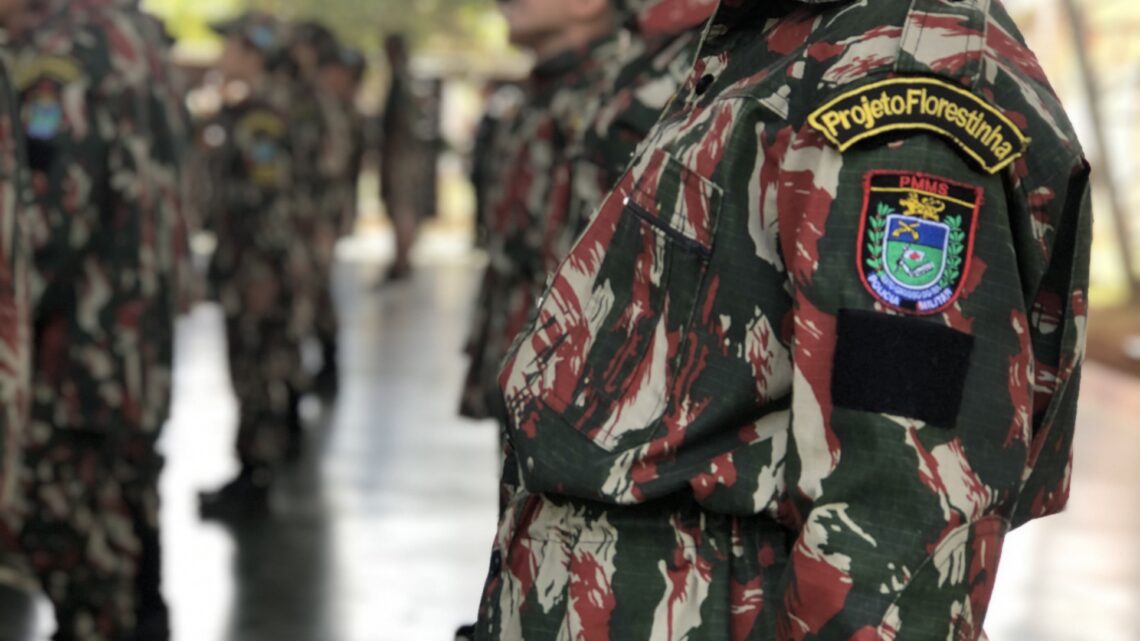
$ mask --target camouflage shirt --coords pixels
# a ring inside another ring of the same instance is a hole
[[[688,80],[553,279],[534,322],[506,362],[501,378],[519,468],[527,490],[627,506],[688,492],[711,514],[767,516],[789,531],[789,559],[777,593],[732,612],[755,617],[762,606],[772,629],[747,638],[835,640],[979,638],[1003,537],[1009,528],[1060,510],[1068,497],[1074,418],[1085,343],[1090,225],[1088,167],[1071,126],[1035,59],[999,0],[884,2],[744,2],[724,0],[710,26]],[[688,592],[669,597],[672,605],[708,594]],[[589,602],[604,602],[604,581]]]
[[[34,426],[155,432],[167,417],[170,396],[172,319],[169,287],[173,265],[173,210],[160,205],[166,192],[156,179],[164,165],[151,143],[156,137],[145,39],[132,18],[103,2],[49,2],[18,52],[18,78],[36,208],[31,227],[35,259],[35,349]]]
[[[569,213],[571,174],[567,153],[584,125],[584,110],[603,78],[604,62],[611,59],[614,40],[607,38],[564,53],[536,66],[524,87],[524,104],[517,112],[499,125],[492,148],[494,173],[487,176],[489,184],[481,189],[488,201],[487,223],[489,263],[477,307],[480,313],[474,333],[477,343],[468,380],[467,398],[480,396],[471,388],[493,397],[495,374],[512,341],[529,320],[546,277],[546,258],[553,250]]]
[[[585,125],[569,154],[572,163],[573,183],[569,213],[560,230],[549,231],[561,239],[548,243],[547,270],[555,269],[599,205],[627,168],[637,146],[642,142],[689,73],[700,40],[701,28],[711,16],[717,5],[716,0],[643,0],[627,3],[629,37],[606,67],[604,81],[599,84],[600,93],[586,105]]]
[[[30,328],[29,267],[30,255],[26,233],[30,191],[29,174],[23,147],[22,128],[11,68],[11,61],[6,51],[0,51],[0,391],[3,410],[0,414],[0,507],[7,508],[15,488],[30,397]]]

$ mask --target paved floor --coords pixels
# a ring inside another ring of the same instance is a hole
[[[455,257],[432,260],[411,282],[371,294],[366,289],[378,266],[352,262],[341,274],[346,379],[341,400],[330,416],[313,415],[331,426],[312,434],[312,456],[290,476],[277,501],[277,517],[261,525],[230,531],[196,520],[194,491],[224,480],[233,470],[231,456],[233,405],[225,380],[219,316],[211,307],[200,308],[182,327],[176,415],[165,443],[171,466],[165,482],[169,596],[175,610],[176,641],[450,641],[452,630],[472,616],[483,578],[495,511],[495,432],[491,426],[457,420],[454,407],[463,367],[459,357],[478,265]],[[1140,384],[1099,367],[1088,368],[1072,506],[1068,513],[1016,532],[1009,543],[989,624],[992,641],[1140,641]]]

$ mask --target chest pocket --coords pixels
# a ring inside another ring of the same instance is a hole
[[[594,234],[603,229],[602,238],[589,233],[574,249],[562,269],[591,263],[597,266],[591,289],[581,293],[583,324],[588,327],[588,347],[577,371],[571,382],[561,379],[547,391],[548,404],[560,414],[561,420],[608,452],[636,447],[653,438],[668,404],[669,394],[707,274],[721,202],[721,189],[662,151],[655,151],[635,167],[632,187],[611,196],[592,225]],[[582,345],[567,340],[552,347],[566,353],[555,361],[573,362]],[[606,250],[598,263],[596,238]]]

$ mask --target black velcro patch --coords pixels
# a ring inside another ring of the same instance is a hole
[[[861,141],[892,132],[921,131],[933,132],[953,142],[990,174],[995,174],[1011,164],[1028,149],[1029,140],[1017,126],[991,104],[960,86],[937,78],[919,77],[901,77],[871,83],[840,95],[822,106],[809,117],[809,124],[842,152]]]
[[[858,310],[841,310],[838,317],[838,333],[832,380],[832,401],[835,406],[853,410],[887,414],[920,420],[937,427],[953,428],[959,415],[975,337],[932,322],[911,317],[899,317]]]

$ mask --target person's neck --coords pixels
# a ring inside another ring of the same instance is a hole
[[[539,65],[549,61],[567,52],[585,47],[602,38],[613,31],[612,25],[607,21],[599,21],[594,23],[573,25],[533,47],[532,50]]]

